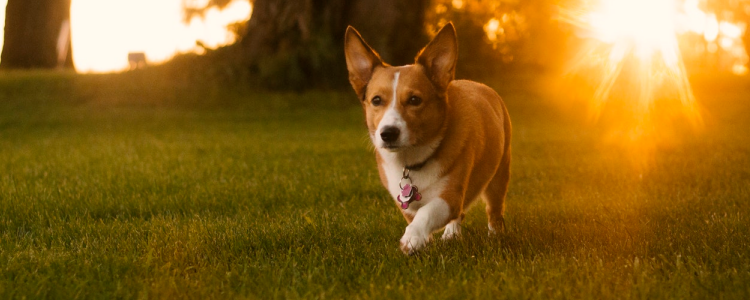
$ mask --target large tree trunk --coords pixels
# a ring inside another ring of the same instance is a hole
[[[49,68],[62,67],[73,68],[72,55],[68,30],[67,54],[61,65],[58,61],[58,39],[64,22],[70,20],[70,8],[71,0],[8,0],[6,8],[6,15],[4,39],[4,45],[0,59],[0,68],[8,69],[29,68]]]
[[[297,89],[313,86],[330,86],[346,81],[346,70],[343,52],[343,38],[347,25],[354,25],[375,50],[379,52],[385,61],[392,64],[400,64],[411,63],[417,52],[427,41],[424,24],[424,13],[430,0],[255,0],[252,16],[240,43],[246,62],[261,78],[268,86],[276,88]]]

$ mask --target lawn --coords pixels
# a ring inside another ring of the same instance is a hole
[[[116,75],[83,75],[48,73],[0,73],[0,298],[105,299],[121,298],[276,299],[314,298],[353,299],[472,299],[750,299],[750,80],[734,78],[694,78],[705,126],[695,129],[664,121],[650,138],[631,140],[613,130],[612,112],[599,122],[586,122],[573,101],[541,88],[533,76],[510,76],[488,82],[506,99],[513,123],[513,163],[506,218],[509,231],[496,237],[488,237],[483,205],[476,205],[468,212],[461,240],[433,243],[415,257],[403,256],[397,245],[406,223],[378,180],[376,166],[356,97],[349,90],[296,93],[256,92],[243,88],[229,89],[216,84],[189,84],[196,79],[166,80],[163,73],[146,71]]]

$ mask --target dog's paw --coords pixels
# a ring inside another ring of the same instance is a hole
[[[496,236],[499,234],[505,233],[505,224],[503,219],[493,222],[489,222],[488,225],[488,235],[491,236]]]
[[[430,234],[420,234],[408,227],[407,228],[405,233],[402,237],[400,241],[400,248],[403,253],[408,255],[412,255],[423,248],[424,248],[431,238]]]
[[[497,235],[497,231],[491,223],[489,224],[488,225],[488,236],[492,237],[493,236]]]
[[[441,238],[443,240],[450,240],[455,238],[459,238],[461,235],[461,227],[460,223],[456,222],[451,222],[445,227],[444,232]]]

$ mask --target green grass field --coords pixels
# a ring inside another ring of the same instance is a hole
[[[118,75],[83,75],[39,73],[0,73],[0,298],[103,299],[126,298],[372,299],[393,298],[418,299],[750,299],[750,81],[743,79],[704,79],[695,85],[706,125],[700,130],[665,129],[662,138],[646,147],[634,142],[619,142],[607,122],[585,123],[573,105],[559,105],[565,99],[537,89],[531,76],[490,82],[506,100],[514,124],[512,177],[506,214],[508,233],[488,238],[483,204],[472,207],[465,221],[461,240],[433,243],[418,255],[407,258],[397,248],[406,223],[378,181],[376,166],[356,97],[350,92],[273,93],[223,89],[217,85],[191,85],[188,79],[166,83],[163,74],[148,71]]]

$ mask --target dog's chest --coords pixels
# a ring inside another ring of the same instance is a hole
[[[420,207],[425,205],[434,199],[439,197],[443,191],[446,179],[440,177],[440,164],[436,161],[431,161],[426,164],[419,170],[415,170],[409,171],[409,179],[404,179],[404,165],[395,158],[389,155],[385,155],[381,166],[385,174],[387,181],[387,188],[394,201],[398,202],[397,198],[401,194],[403,186],[408,183],[416,186],[421,194],[421,200],[411,202],[405,211],[409,213],[414,214]]]

